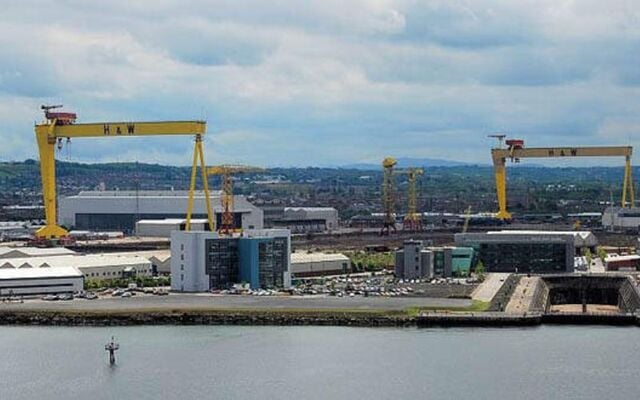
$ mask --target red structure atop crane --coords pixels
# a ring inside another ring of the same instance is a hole
[[[77,113],[67,112],[51,112],[50,110],[64,107],[61,105],[42,105],[41,108],[45,113],[45,118],[49,121],[55,121],[55,125],[61,126],[64,125],[70,125],[76,122],[77,117]]]

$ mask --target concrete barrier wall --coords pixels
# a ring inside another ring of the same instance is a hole
[[[548,307],[549,295],[549,287],[543,279],[538,279],[534,291],[534,293],[530,308],[530,311],[533,312],[543,313],[547,311]]]
[[[630,312],[636,312],[640,307],[640,296],[631,277],[627,277],[627,278],[621,285],[619,292],[619,306],[621,311]]]
[[[507,278],[502,286],[498,291],[491,301],[489,306],[488,311],[501,312],[505,310],[507,305],[513,294],[516,287],[519,283],[521,276],[510,274]]]

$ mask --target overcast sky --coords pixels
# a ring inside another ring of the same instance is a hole
[[[16,1],[0,0],[0,160],[18,160],[37,157],[32,125],[41,119],[40,104],[59,103],[78,113],[80,122],[206,119],[209,125],[205,149],[208,163],[232,162],[269,166],[339,165],[363,162],[378,162],[385,156],[431,158],[490,163],[489,150],[494,142],[485,136],[499,131],[525,140],[530,146],[624,144],[640,145],[640,0],[521,1],[306,0],[154,1]],[[60,153],[59,159],[77,161],[134,161],[189,165],[192,147],[190,138],[78,139]]]

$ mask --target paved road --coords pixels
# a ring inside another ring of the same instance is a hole
[[[53,301],[31,300],[21,304],[0,304],[0,311],[4,309],[19,310],[70,310],[89,311],[93,310],[108,311],[195,308],[212,309],[282,309],[359,310],[402,310],[412,306],[433,307],[463,307],[471,305],[471,301],[466,299],[407,297],[384,298],[346,297],[342,298],[321,296],[315,297],[268,297],[196,294],[171,294],[167,296],[143,296],[128,298],[104,298],[93,300],[78,299],[71,301]]]
[[[487,275],[485,280],[476,288],[472,294],[472,299],[485,302],[490,302],[502,286],[510,274],[508,273],[492,273]]]
[[[505,310],[508,313],[515,313],[519,314],[530,311],[536,286],[540,283],[540,277],[535,276],[529,277],[524,276],[520,280],[519,284],[515,289],[513,294]]]

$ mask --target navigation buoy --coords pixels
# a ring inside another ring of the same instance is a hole
[[[113,336],[112,335],[111,341],[105,345],[105,350],[109,352],[109,359],[110,365],[114,365],[116,362],[115,353],[119,348],[119,344],[115,342],[115,340]]]

